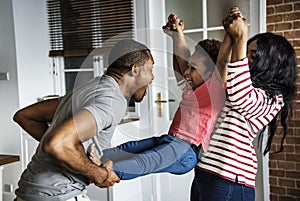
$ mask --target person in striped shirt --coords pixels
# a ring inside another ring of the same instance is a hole
[[[292,46],[284,37],[270,33],[259,34],[254,38],[249,40],[247,51],[247,22],[243,17],[239,9],[235,7],[231,9],[228,17],[223,20],[223,24],[227,34],[231,37],[232,43],[232,52],[231,61],[228,65],[227,72],[227,98],[225,105],[220,114],[214,131],[211,136],[210,144],[207,152],[203,152],[199,153],[199,161],[195,169],[195,176],[192,184],[191,197],[191,201],[255,201],[255,180],[257,169],[257,157],[252,142],[259,132],[267,126],[270,125],[270,136],[264,153],[268,152],[270,148],[273,136],[275,135],[277,117],[280,116],[280,120],[283,127],[283,140],[287,133],[287,119],[292,111],[292,102],[296,92],[296,80],[297,72],[296,55]]]

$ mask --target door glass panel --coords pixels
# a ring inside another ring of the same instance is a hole
[[[93,69],[93,56],[81,56],[79,57],[64,57],[65,69],[75,69],[86,68]]]
[[[238,6],[239,8],[243,13],[246,19],[249,19],[249,9],[250,11],[249,4],[249,0],[233,0],[229,1],[219,0],[207,0],[207,19],[208,27],[211,27],[222,26],[222,20],[226,15],[230,8],[234,6]]]
[[[168,80],[169,102],[169,119],[172,120],[177,109],[180,101],[181,101],[182,91],[179,87],[178,85],[177,87],[177,82],[175,78],[173,80],[172,78]]]
[[[67,72],[65,73],[65,77],[66,93],[70,91],[75,87],[85,83],[90,80],[93,79],[94,75],[94,72],[92,71],[90,72]]]
[[[203,32],[196,32],[194,33],[185,33],[185,35],[187,38],[187,40],[189,44],[189,46],[192,46],[192,49],[194,47],[196,43],[197,43],[201,40],[203,39]]]
[[[169,51],[168,53],[167,51],[168,72],[168,88],[169,94],[168,92],[169,99],[168,104],[169,102],[169,119],[172,120],[179,104],[181,100],[182,91],[178,85],[177,87],[177,83],[173,69],[173,50],[170,46]],[[186,33],[185,36],[191,51],[192,52],[194,52],[194,48],[197,43],[203,38],[203,33],[201,32],[197,32],[195,33]]]
[[[173,12],[177,14],[184,20],[185,24],[185,29],[190,29],[201,28],[203,27],[202,8],[202,0],[167,0],[165,1],[166,7],[166,15],[165,19],[167,20],[168,15]]]
[[[216,31],[208,31],[208,38],[212,39],[216,39],[221,41],[221,43],[224,37],[225,31],[223,30],[218,30]]]

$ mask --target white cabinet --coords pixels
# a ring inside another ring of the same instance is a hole
[[[3,168],[4,167],[0,166],[0,186],[1,184],[0,189],[0,201],[4,200],[2,199],[3,195],[2,197],[3,191],[2,186],[3,188],[3,182],[1,181],[3,180],[2,177],[3,172],[2,174]]]
[[[23,151],[22,149],[23,156],[22,165],[22,169],[24,170],[29,162],[31,161],[31,159],[35,152],[38,145],[38,141],[37,141],[28,134],[26,133],[22,133]]]

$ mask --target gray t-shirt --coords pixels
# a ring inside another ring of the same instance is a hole
[[[96,121],[97,125],[98,134],[91,139],[83,143],[85,150],[91,142],[95,143],[100,155],[102,154],[102,150],[110,147],[112,136],[116,126],[124,116],[126,111],[127,102],[123,95],[121,94],[119,86],[115,80],[111,76],[103,75],[105,76],[95,78],[86,84],[78,88],[77,88],[60,99],[60,103],[55,114],[50,127],[46,132],[44,136],[53,128],[65,119],[71,116],[83,108],[91,112]],[[22,174],[19,183],[19,187],[16,191],[17,196],[25,200],[36,201],[64,201],[77,195],[83,192],[88,184],[87,178],[77,174],[72,173],[62,167],[50,156],[43,151],[40,145],[39,145],[31,161],[28,165],[26,170]],[[42,137],[41,144],[42,144],[43,139]]]

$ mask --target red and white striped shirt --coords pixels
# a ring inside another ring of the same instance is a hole
[[[211,139],[208,151],[200,154],[200,161],[196,167],[203,170],[217,175],[223,178],[243,184],[250,187],[255,187],[255,178],[257,170],[257,157],[252,142],[258,132],[271,121],[284,105],[282,95],[275,96],[273,99],[270,99],[265,91],[261,89],[252,86],[248,64],[248,58],[228,65],[227,88],[227,99],[225,105],[220,114],[214,131],[211,136]]]

